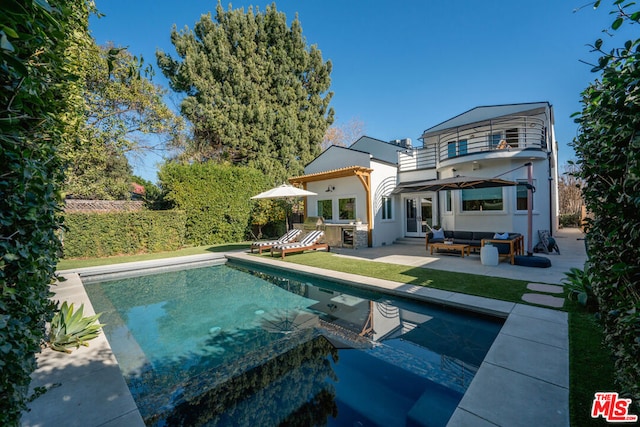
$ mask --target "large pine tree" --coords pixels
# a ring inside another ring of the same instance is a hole
[[[331,63],[323,61],[321,53],[315,45],[308,47],[297,16],[288,27],[285,14],[276,10],[275,3],[267,7],[264,13],[249,8],[247,13],[240,9],[226,11],[218,4],[214,22],[210,14],[203,15],[193,29],[172,30],[171,38],[180,59],[175,59],[161,51],[157,52],[158,65],[170,82],[171,88],[186,95],[181,104],[182,114],[192,123],[194,135],[185,152],[189,159],[199,161],[211,159],[252,166],[262,171],[277,183],[289,176],[301,173],[304,166],[318,154],[326,130],[333,121],[333,109],[328,107],[333,93],[329,92]]]

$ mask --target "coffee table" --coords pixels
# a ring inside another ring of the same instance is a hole
[[[451,250],[460,251],[461,257],[465,257],[465,251],[467,256],[470,255],[470,246],[465,244],[455,244],[435,243],[430,244],[431,250],[430,254],[434,254],[433,253],[434,248],[441,250]]]

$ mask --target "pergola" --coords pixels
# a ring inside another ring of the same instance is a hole
[[[307,183],[321,181],[329,179],[351,177],[357,177],[361,183],[365,191],[367,212],[366,213],[367,223],[368,245],[371,246],[372,242],[371,228],[373,219],[371,196],[371,173],[373,169],[361,166],[351,166],[347,167],[289,178],[289,182],[293,185],[298,185],[307,190]],[[305,202],[304,211],[304,216],[307,217],[307,205]]]

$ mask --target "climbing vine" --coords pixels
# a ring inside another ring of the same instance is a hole
[[[79,125],[82,121],[82,89],[80,65],[75,59],[88,37],[88,15],[93,6],[86,0],[38,0],[30,1],[3,0],[0,19],[0,155],[0,425],[7,426],[19,425],[21,413],[26,407],[31,373],[35,368],[35,356],[43,342],[45,322],[53,316],[53,308],[49,300],[49,285],[53,282],[59,245],[56,233],[61,223],[59,186],[62,181],[62,166],[57,148],[64,142],[73,142]]]

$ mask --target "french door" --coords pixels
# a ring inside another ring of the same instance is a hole
[[[428,193],[424,194],[414,194],[404,197],[405,237],[424,237],[430,230],[434,223],[436,210],[435,211],[434,200],[435,198],[433,193]]]

